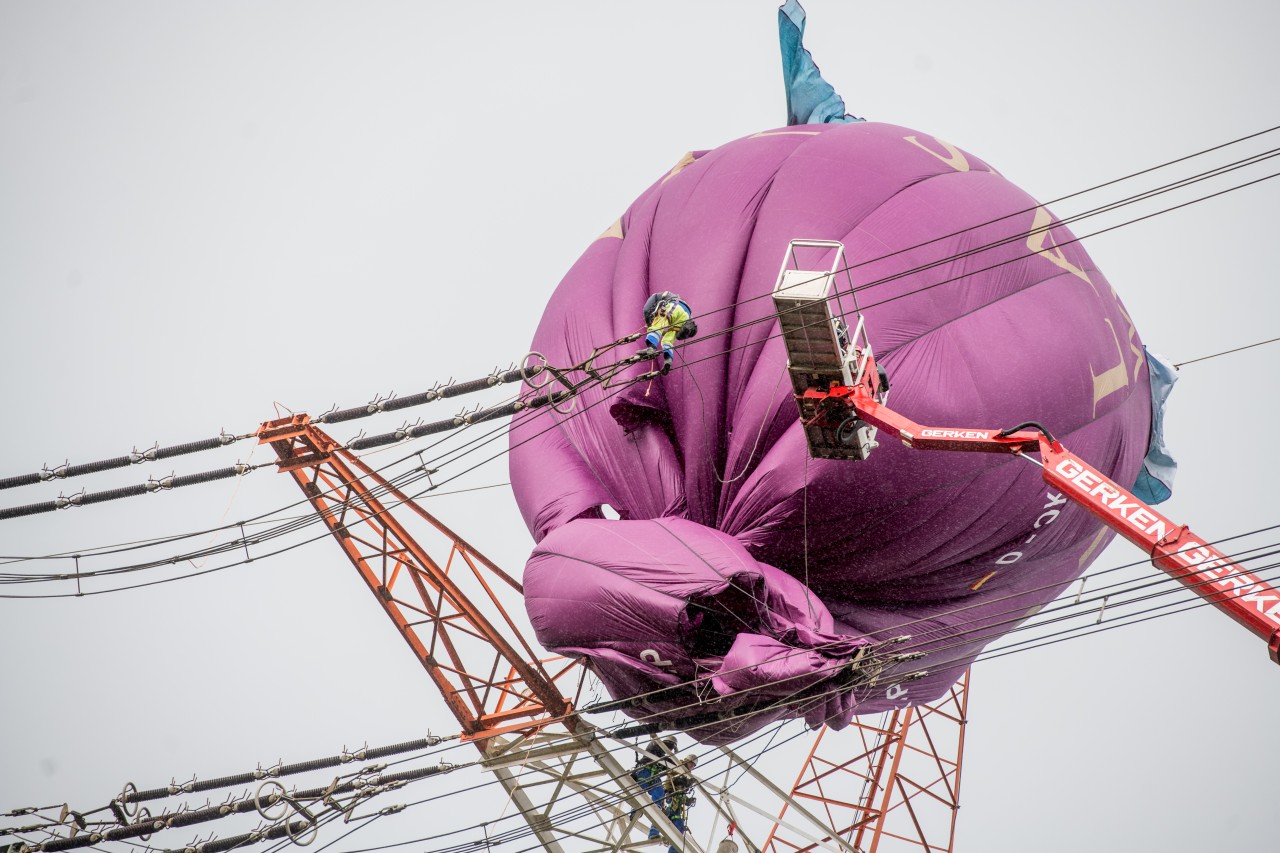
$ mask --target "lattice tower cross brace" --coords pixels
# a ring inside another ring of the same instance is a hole
[[[932,703],[895,710],[879,725],[858,718],[843,732],[821,729],[790,793],[796,803],[804,803],[861,853],[895,850],[923,850],[932,853],[953,853],[960,789],[970,673],[968,669],[944,697]],[[788,831],[783,821],[789,807],[784,803],[762,849],[768,853],[815,850],[817,845]]]
[[[258,432],[259,443],[270,444],[279,457],[278,470],[292,476],[431,678],[461,726],[464,740],[471,740],[481,753],[483,766],[493,771],[546,850],[561,851],[561,840],[570,836],[597,849],[626,849],[646,842],[636,817],[642,813],[671,841],[694,853],[702,853],[689,836],[681,834],[598,739],[595,728],[577,716],[556,683],[568,684],[582,675],[575,663],[559,658],[554,676],[528,643],[498,596],[500,591],[519,600],[522,585],[314,425],[305,413],[263,423]],[[598,816],[586,830],[572,830],[556,825],[557,805],[576,796],[591,801]],[[384,497],[400,513],[426,522],[426,531],[448,555],[442,563],[435,561],[380,500]]]

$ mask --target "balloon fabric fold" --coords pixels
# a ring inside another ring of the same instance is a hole
[[[932,136],[890,124],[857,121],[771,129],[685,158],[638,198],[615,225],[590,245],[553,293],[531,345],[555,364],[573,364],[601,345],[643,329],[642,307],[650,294],[669,289],[685,298],[698,322],[699,336],[678,346],[673,373],[622,387],[586,390],[571,413],[524,414],[512,423],[510,469],[516,499],[537,545],[525,571],[527,609],[544,647],[586,660],[616,699],[636,698],[628,713],[688,730],[706,742],[729,742],[782,717],[841,726],[853,716],[928,701],[942,694],[983,648],[1033,614],[1082,572],[1112,536],[1099,522],[1046,487],[1036,467],[1014,456],[916,452],[888,438],[863,462],[810,459],[797,416],[770,294],[788,241],[799,238],[843,241],[872,345],[892,380],[891,406],[922,425],[991,428],[1039,420],[1076,452],[1122,483],[1134,483],[1147,449],[1152,400],[1146,352],[1121,301],[1074,237],[1051,213],[976,156]],[[887,670],[873,686],[851,676],[863,647],[903,635],[913,638],[894,651],[922,652],[925,658]]]

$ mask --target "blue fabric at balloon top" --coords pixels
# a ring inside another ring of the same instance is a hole
[[[1177,466],[1176,461],[1169,451],[1164,441],[1163,424],[1167,400],[1178,378],[1177,368],[1162,357],[1145,348],[1151,376],[1152,422],[1148,451],[1132,491],[1136,497],[1149,504],[1158,504],[1170,499]]]
[[[779,34],[787,101],[787,125],[859,122],[865,120],[846,113],[846,105],[842,98],[822,76],[809,51],[803,47],[802,39],[805,27],[805,12],[796,0],[788,0],[779,10]]]

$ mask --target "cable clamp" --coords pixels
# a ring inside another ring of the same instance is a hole
[[[149,478],[144,485],[146,489],[149,493],[155,493],[164,490],[172,489],[173,485],[174,477],[172,474],[159,479]]]
[[[237,461],[233,467],[237,476],[244,476],[253,471],[256,470],[256,466],[254,466]]]
[[[371,415],[385,411],[385,404],[396,397],[394,390],[383,396],[375,394],[375,398],[367,405],[366,410]]]
[[[144,462],[156,461],[158,454],[158,441],[153,446],[153,447],[144,451],[138,451],[136,445],[128,455],[130,464],[140,464]]]
[[[226,446],[239,441],[241,437],[228,433],[221,427],[218,437],[221,446]]]
[[[397,804],[385,807],[378,812],[379,815],[384,816],[395,814],[401,812],[406,808],[406,804]]]
[[[67,475],[68,464],[65,460],[64,463],[51,469],[47,465],[43,466],[39,476],[41,480],[46,482],[56,478],[59,479],[65,479]]]
[[[334,403],[329,409],[315,418],[315,422],[321,424],[326,424],[331,416],[339,410],[338,404]]]
[[[366,431],[362,428],[356,435],[346,442],[346,446],[349,447],[366,436]]]
[[[455,417],[455,422],[459,425],[471,425],[473,422],[472,418],[481,410],[481,404],[476,404],[474,408],[469,409],[465,408],[458,413]]]
[[[56,509],[64,509],[74,506],[80,506],[87,492],[83,490],[68,496],[59,495],[54,502]]]

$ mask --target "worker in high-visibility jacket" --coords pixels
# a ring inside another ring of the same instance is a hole
[[[661,807],[665,807],[666,797],[666,778],[675,763],[676,738],[668,737],[660,741],[655,736],[640,755],[631,775],[654,803]],[[659,831],[655,825],[649,832],[649,839],[659,838]]]
[[[671,771],[667,781],[664,807],[667,815],[676,829],[683,834],[689,832],[688,821],[689,808],[694,804],[694,781],[691,774],[697,762],[696,756],[690,755],[681,760]],[[672,844],[668,849],[668,853],[680,853],[681,845]]]
[[[667,290],[650,296],[644,305],[644,315],[647,331],[645,341],[647,346],[656,352],[661,347],[663,363],[661,369],[664,374],[670,371],[673,361],[673,345],[676,340],[685,340],[697,334],[697,327],[688,304],[679,296]]]

